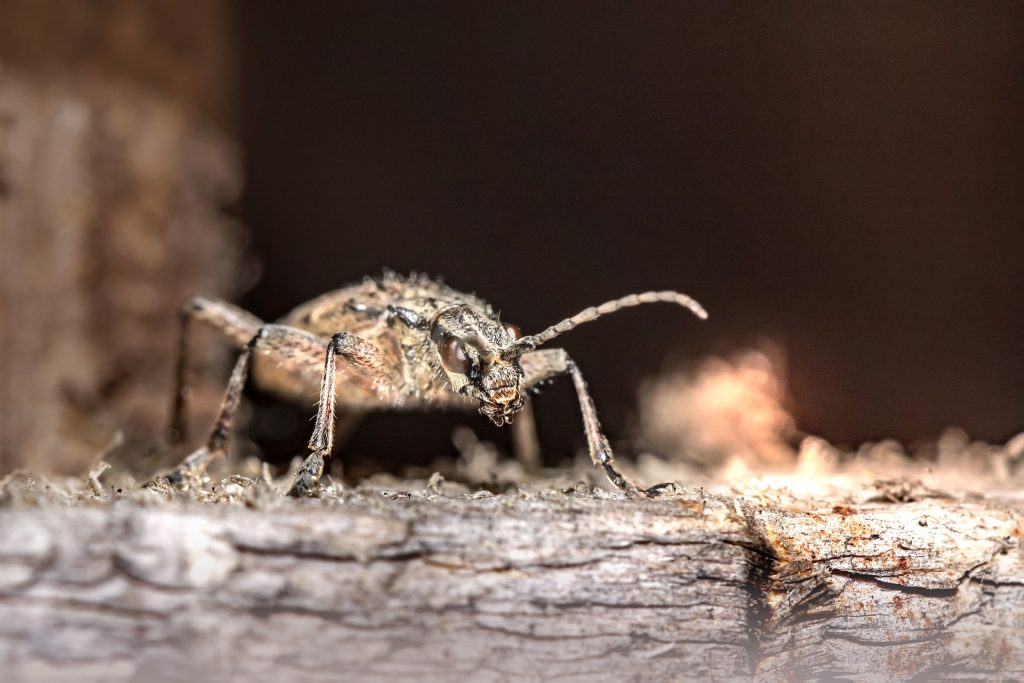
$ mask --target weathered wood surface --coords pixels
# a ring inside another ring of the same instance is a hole
[[[260,485],[243,491],[244,504],[185,503],[148,492],[126,500],[78,506],[13,503],[0,510],[0,658],[9,681],[348,680],[498,681],[503,680],[1013,680],[1024,676],[1024,579],[1017,503],[936,499],[803,508],[688,492],[679,498],[654,502],[623,500],[619,494],[533,486],[530,493],[469,494],[409,482],[387,490],[364,489],[317,501],[284,501]]]
[[[266,512],[222,506],[147,508],[117,505],[104,509],[7,510],[1,517],[0,552],[4,561],[0,625],[6,662],[29,681],[41,671],[67,671],[77,681],[87,662],[101,679],[140,670],[143,680],[175,678],[190,668],[235,680],[336,680],[478,680],[664,678],[679,674],[726,679],[748,673],[750,595],[746,586],[749,552],[742,547],[743,525],[730,509],[717,504],[701,515],[679,504],[656,505],[556,494],[549,497],[419,498],[369,498],[340,505],[304,504]]]
[[[761,630],[758,675],[766,680],[832,678],[864,680],[1018,680],[1024,676],[1024,569],[1019,541],[1023,530],[1019,514],[999,505],[931,500],[897,504],[877,503],[858,509],[842,505],[811,512],[791,512],[767,509],[752,511],[753,524],[775,557],[764,595],[766,617]]]

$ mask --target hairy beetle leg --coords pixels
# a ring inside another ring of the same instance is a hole
[[[342,358],[359,371],[365,373],[381,383],[393,384],[395,380],[393,369],[389,369],[383,361],[383,354],[377,346],[349,333],[342,332],[333,335],[327,347],[316,420],[308,446],[311,453],[303,462],[287,495],[295,497],[313,495],[328,462],[334,445],[336,421],[336,396],[335,389],[338,357]]]
[[[281,355],[297,355],[305,353],[323,344],[318,338],[304,331],[281,325],[267,324],[259,327],[241,350],[230,377],[219,409],[217,418],[204,446],[187,456],[181,464],[164,477],[178,488],[190,486],[200,478],[214,458],[227,454],[234,421],[251,367],[254,353],[267,351]]]
[[[662,495],[662,485],[648,489],[642,488],[618,470],[613,453],[607,438],[603,432],[593,400],[588,390],[587,385],[578,367],[563,349],[529,351],[519,359],[525,375],[524,380],[527,388],[535,386],[552,377],[568,374],[572,379],[577,395],[588,445],[588,450],[594,465],[603,470],[611,483],[631,497],[658,497]]]
[[[324,457],[317,453],[312,453],[305,459],[296,473],[294,481],[286,495],[293,497],[304,497],[315,495],[319,488],[320,480],[326,464]]]

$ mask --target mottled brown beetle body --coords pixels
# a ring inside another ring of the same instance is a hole
[[[228,303],[196,297],[183,308],[178,377],[170,435],[172,439],[183,438],[183,414],[187,392],[187,350],[191,321],[198,320],[216,328],[240,350],[217,420],[204,448],[190,455],[168,478],[175,484],[186,485],[204,471],[211,458],[225,452],[235,412],[250,368],[262,387],[303,402],[320,390],[317,418],[309,444],[310,453],[297,475],[291,494],[300,495],[313,491],[333,447],[336,407],[353,414],[379,409],[476,408],[498,426],[516,423],[518,441],[528,441],[532,433],[525,392],[545,380],[565,373],[571,376],[578,395],[590,454],[614,484],[630,493],[645,492],[619,473],[580,371],[562,349],[535,350],[538,346],[582,323],[624,307],[660,301],[683,305],[702,318],[707,314],[693,299],[673,291],[635,294],[588,309],[535,335],[523,337],[516,326],[500,321],[490,305],[474,295],[461,293],[429,277],[388,273],[323,295],[302,305],[271,325]],[[517,449],[529,467],[535,459],[535,447],[521,444]]]
[[[319,391],[324,368],[324,353],[327,342],[336,332],[345,331],[377,347],[381,352],[381,360],[400,381],[393,384],[378,381],[372,376],[353,367],[339,367],[338,380],[345,388],[336,392],[337,406],[358,410],[445,407],[449,406],[475,409],[472,400],[450,391],[429,351],[429,337],[425,332],[401,323],[393,310],[408,311],[425,319],[431,319],[441,309],[466,304],[491,313],[490,305],[476,297],[462,294],[436,281],[420,276],[405,278],[390,273],[381,278],[369,279],[322,295],[294,309],[276,323],[308,332],[315,337],[307,353],[283,363],[274,363],[275,351],[271,347],[256,355],[272,359],[269,363],[255,363],[256,380],[262,387],[305,402]]]

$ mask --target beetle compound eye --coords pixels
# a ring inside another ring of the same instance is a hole
[[[471,365],[471,361],[467,353],[462,340],[454,336],[448,336],[442,343],[439,348],[439,352],[442,363],[448,371],[468,376]]]
[[[518,340],[522,337],[522,333],[520,327],[516,325],[509,323],[505,323],[504,327],[507,332],[514,340]]]

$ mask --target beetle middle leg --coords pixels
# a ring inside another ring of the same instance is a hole
[[[607,438],[603,432],[592,397],[589,392],[585,381],[578,367],[563,349],[534,350],[524,354],[519,360],[525,376],[524,381],[526,388],[532,387],[547,379],[567,374],[572,378],[577,395],[582,415],[589,453],[595,465],[602,469],[612,484],[632,496],[641,494],[650,497],[656,497],[664,485],[644,489],[618,470],[613,453]]]

